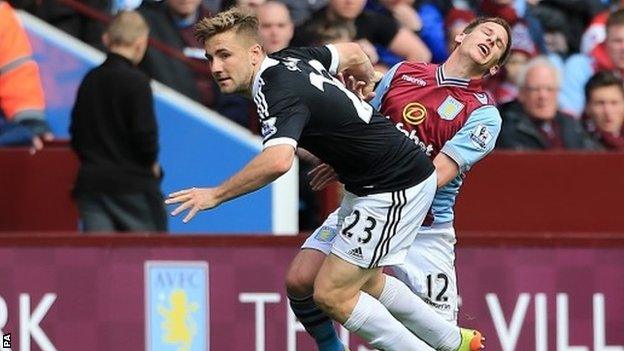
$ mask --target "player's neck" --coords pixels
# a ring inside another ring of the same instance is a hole
[[[483,78],[483,73],[481,68],[476,66],[472,60],[463,57],[453,52],[445,62],[443,67],[445,76],[449,77],[469,79],[479,79]]]
[[[247,91],[246,89],[245,95],[248,97],[253,98],[253,88],[258,76],[262,67],[262,63],[264,62],[268,55],[264,54],[260,57],[260,58],[257,65],[254,66],[252,72],[249,85]]]

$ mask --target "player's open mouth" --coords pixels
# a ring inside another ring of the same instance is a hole
[[[483,44],[479,44],[478,46],[480,50],[484,56],[488,56],[490,49],[487,45]]]
[[[220,83],[224,83],[226,81],[230,80],[230,78],[219,78],[218,81]]]

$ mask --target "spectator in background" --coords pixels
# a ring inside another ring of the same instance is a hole
[[[560,95],[561,108],[565,111],[572,114],[576,117],[580,117],[585,105],[584,87],[588,80],[594,73],[605,70],[609,70],[616,71],[620,73],[624,72],[624,10],[621,9],[610,14],[606,24],[607,34],[605,42],[595,47],[589,55],[583,54],[577,54],[572,56],[566,61],[563,73],[564,78],[562,88]]]
[[[455,40],[456,36],[461,34],[468,24],[476,18],[476,16],[474,12],[470,10],[459,9],[455,9],[450,10],[445,20],[446,34],[446,43],[447,49],[449,53],[453,51],[457,44]]]
[[[146,20],[151,30],[150,35],[170,47],[165,51],[155,48],[149,48],[140,66],[150,77],[159,81],[207,107],[211,108],[244,127],[249,128],[248,103],[244,98],[236,96],[225,96],[220,94],[211,76],[208,64],[204,55],[204,49],[194,36],[194,25],[209,14],[202,4],[202,0],[164,0],[159,2],[151,1],[144,1],[139,10]],[[173,57],[177,55],[182,56],[184,60]]]
[[[54,139],[44,116],[45,101],[37,63],[32,59],[32,50],[26,33],[17,18],[14,9],[7,3],[0,0],[0,146],[23,145],[32,145],[34,151],[39,150],[44,146],[41,139],[48,140]]]
[[[310,28],[310,32],[315,39],[311,43],[312,46],[321,46],[334,43],[341,43],[354,41],[356,30],[355,26],[352,22],[319,20],[315,22],[313,26]]]
[[[159,185],[162,178],[162,172],[158,162],[158,133],[149,78],[135,66],[143,59],[147,46],[149,28],[143,18],[136,12],[120,12],[112,22],[102,38],[109,51],[106,61],[86,75],[80,86],[72,113],[70,129],[72,147],[77,154],[80,162],[74,193],[84,231],[167,231],[167,218]]]
[[[256,9],[256,14],[258,18],[260,34],[263,40],[263,46],[266,52],[270,54],[288,47],[294,33],[294,25],[291,20],[289,10],[283,3],[276,1],[268,1]]]
[[[546,40],[551,43],[560,47],[565,46],[569,52],[578,52],[580,47],[580,40],[583,32],[594,16],[607,7],[606,1],[600,0],[541,0],[536,2],[532,12],[538,16],[546,31]],[[555,21],[560,22],[555,25]]]
[[[517,22],[512,28],[512,43],[509,57],[501,73],[487,80],[488,89],[492,94],[498,106],[512,101],[516,99],[518,95],[518,80],[520,72],[530,59],[537,55],[537,49],[531,37],[525,24],[521,22]]]
[[[104,25],[99,21],[95,20],[91,17],[80,12],[58,0],[19,0],[18,2],[27,10],[32,13],[58,28],[90,45],[102,50],[104,49],[101,42],[101,37],[104,30]],[[104,14],[109,13],[114,7],[113,0],[77,0],[79,4],[100,12]]]
[[[613,73],[608,71],[603,71],[595,74],[588,82],[585,88],[585,92],[587,103],[585,110],[587,126],[594,140],[599,143],[607,150],[620,151],[624,151],[624,81]]]
[[[399,26],[396,21],[381,14],[364,9],[366,0],[330,0],[328,6],[316,12],[311,19],[296,29],[294,42],[296,46],[308,45],[314,41],[310,30],[316,21],[344,21],[354,23],[356,30],[356,39],[364,49],[370,55],[366,47],[379,46],[387,48],[394,54],[413,61],[431,61],[431,53],[421,39],[409,30]]]
[[[327,5],[328,0],[279,0],[288,6],[293,21],[295,26],[299,26],[309,19],[314,13],[322,8]]]
[[[193,26],[202,18],[210,14],[201,6],[201,0],[165,0],[160,2],[150,1],[144,1],[139,10],[151,28],[150,35],[182,53],[190,60],[194,60],[194,65],[190,65],[182,61],[173,58],[166,53],[154,48],[149,48],[141,65],[149,76],[167,85],[181,93],[209,107],[215,107],[217,100],[214,84],[209,77],[209,70],[202,52],[201,46],[195,39],[193,35]]]
[[[294,25],[291,20],[289,11],[285,4],[277,1],[270,0],[258,6],[254,9],[259,23],[259,32],[263,42],[263,47],[267,54],[271,54],[288,47],[293,36],[294,32]],[[317,163],[316,157],[306,152],[297,151],[297,155],[300,161],[299,168],[299,226],[300,230],[311,230],[317,227],[321,221],[318,217],[319,203],[317,197],[317,193],[313,192],[308,184],[307,173],[312,170]],[[257,119],[257,114],[253,112],[253,117]]]
[[[519,74],[519,94],[517,100],[501,106],[501,112],[503,123],[497,146],[501,148],[519,150],[546,150],[569,149],[596,149],[597,145],[592,141],[582,127],[579,121],[558,110],[557,94],[560,84],[558,70],[549,59],[543,56],[539,56],[529,61]]]

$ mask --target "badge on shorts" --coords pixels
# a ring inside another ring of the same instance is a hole
[[[336,228],[331,227],[327,226],[324,226],[316,233],[315,238],[316,240],[324,242],[332,242],[335,237],[337,233]]]
[[[443,103],[438,107],[437,111],[440,117],[445,120],[452,120],[457,117],[464,107],[464,105],[459,101],[451,96],[447,96]]]

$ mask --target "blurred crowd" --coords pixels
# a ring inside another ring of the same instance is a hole
[[[318,45],[356,40],[361,46],[379,71],[385,71],[402,60],[442,63],[453,48],[453,38],[473,19],[479,16],[498,16],[508,21],[512,27],[512,51],[503,70],[488,80],[487,88],[499,106],[503,120],[502,130],[496,146],[502,149],[525,150],[607,150],[624,151],[624,86],[622,80],[624,62],[624,1],[618,0],[239,0],[11,0],[10,5],[28,11],[89,44],[104,50],[101,38],[106,26],[105,18],[123,10],[135,9],[145,18],[152,43],[138,66],[144,73],[221,114],[253,132],[259,132],[254,104],[242,97],[222,95],[211,78],[202,47],[193,36],[193,27],[201,18],[236,5],[249,7],[257,13],[268,53],[290,46]],[[27,101],[23,107],[14,107],[16,100],[1,95],[15,90],[6,88],[7,73],[15,74],[16,67],[32,77],[37,75],[35,62],[8,56],[5,43],[0,41],[0,143],[12,144],[15,140],[2,136],[11,128],[26,128],[19,137],[36,141],[38,135],[52,138],[43,117],[43,101]],[[305,173],[311,166],[302,161],[302,212],[317,213],[314,196],[306,185]],[[313,215],[303,215],[302,228],[313,227],[317,222]],[[39,96],[40,82],[28,87],[28,96]],[[30,57],[29,45],[20,43],[21,56]],[[4,30],[6,21],[0,18],[0,31]]]

